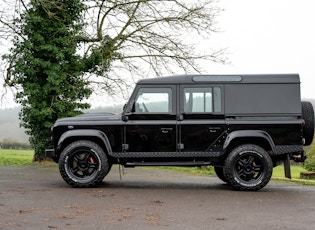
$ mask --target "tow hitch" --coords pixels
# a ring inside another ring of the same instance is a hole
[[[296,162],[304,162],[306,160],[307,156],[306,156],[304,151],[299,155],[291,155],[290,158]]]

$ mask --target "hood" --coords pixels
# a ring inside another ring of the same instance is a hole
[[[98,121],[121,121],[121,114],[105,113],[88,113],[84,114],[78,115],[74,117],[69,117],[58,119],[55,124],[61,124],[65,123],[67,124],[75,122],[81,122]]]

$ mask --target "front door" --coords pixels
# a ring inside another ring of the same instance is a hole
[[[176,152],[177,148],[176,146],[177,134],[176,116],[175,91],[176,88],[171,86],[160,87],[146,86],[139,86],[134,96],[133,94],[134,99],[130,113],[127,116],[127,120],[125,126],[125,144],[126,142],[125,151],[129,157],[141,157],[142,155],[148,157],[160,157],[164,155],[160,153]]]

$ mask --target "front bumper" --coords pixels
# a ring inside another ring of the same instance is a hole
[[[47,158],[52,158],[52,159],[56,158],[55,150],[53,149],[46,149],[45,152]]]

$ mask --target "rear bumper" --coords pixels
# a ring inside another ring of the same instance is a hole
[[[305,151],[302,151],[304,152],[300,152],[302,153],[298,155],[292,155],[291,153],[290,158],[290,159],[295,161],[296,162],[303,162],[301,163],[306,162],[304,161],[308,158],[307,157],[305,153]]]
[[[56,157],[55,150],[53,149],[46,149],[45,151],[46,157],[54,159]]]

